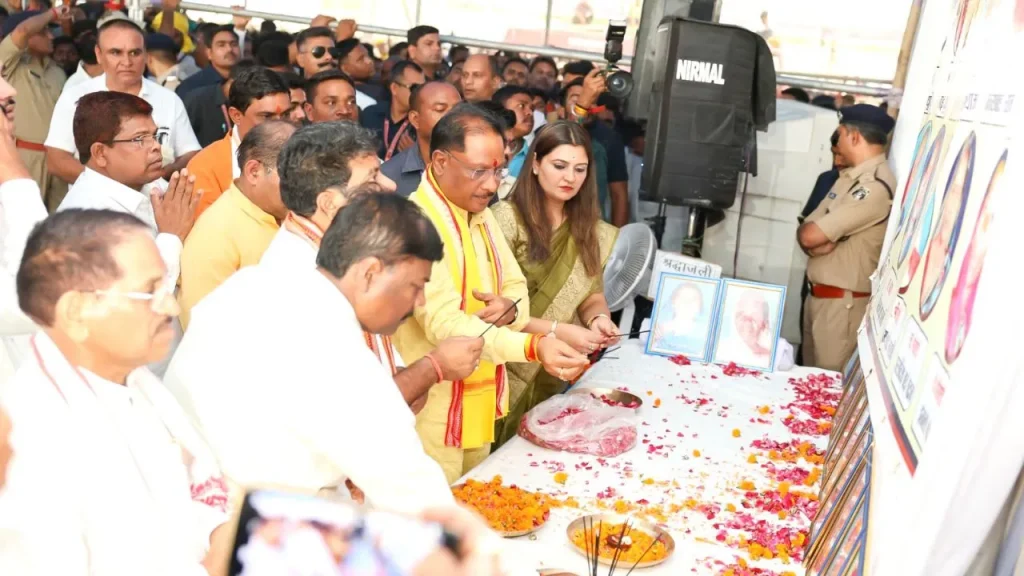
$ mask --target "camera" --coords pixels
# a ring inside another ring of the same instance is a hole
[[[606,68],[603,73],[605,77],[608,93],[615,98],[624,99],[631,93],[634,85],[634,79],[630,73],[620,69],[615,65],[623,56],[623,42],[626,32],[626,22],[611,21],[608,27],[604,52],[604,58],[606,62]]]

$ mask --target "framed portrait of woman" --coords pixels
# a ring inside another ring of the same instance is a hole
[[[653,309],[650,337],[647,342],[647,353],[668,356],[684,355],[692,361],[704,362],[708,360],[721,285],[721,280],[671,273],[661,273]]]
[[[779,335],[781,327],[786,290],[784,286],[756,283],[726,278],[722,283],[722,294],[719,315],[711,358],[713,363],[722,364],[734,363],[752,369],[769,372],[773,370]]]

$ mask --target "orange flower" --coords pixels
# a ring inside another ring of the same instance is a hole
[[[457,500],[473,508],[484,517],[492,528],[500,533],[519,532],[536,528],[545,522],[550,512],[551,504],[549,496],[503,485],[501,476],[495,476],[491,481],[486,483],[468,479],[466,483],[453,488],[453,494]]]
[[[732,432],[732,436],[738,438],[741,436],[741,431],[738,429],[733,429]]]
[[[662,540],[655,541],[652,536],[634,527],[628,530],[626,534],[632,541],[632,546],[619,552],[619,560],[631,564],[637,562],[647,550],[642,560],[649,561],[656,561],[665,558],[668,552]],[[585,551],[589,541],[589,546],[592,550],[595,535],[593,531],[597,530],[596,526],[591,530],[578,529],[573,531],[570,537],[574,545],[581,551]],[[616,549],[609,544],[606,537],[603,537],[597,549],[601,558],[610,559],[616,556]],[[613,534],[617,536],[623,529],[622,524],[606,524],[602,528],[602,534],[607,535]]]
[[[770,406],[766,405],[758,408],[758,411],[762,414],[768,414],[771,410]]]
[[[694,449],[693,452],[692,451],[694,457],[700,457],[701,455],[701,454],[700,450]]]
[[[785,496],[788,493],[791,486],[791,482],[785,481],[778,484],[778,490],[781,496]]]
[[[781,509],[778,513],[778,517],[781,521],[786,519],[788,515],[786,511]]]
[[[661,399],[660,398],[656,398],[654,401],[653,406],[656,408],[660,407],[661,403]]]
[[[564,485],[567,482],[568,474],[564,472],[558,472],[554,474],[554,481],[558,484]]]
[[[821,474],[821,467],[814,467],[806,478],[804,479],[803,484],[806,486],[813,486],[819,478]]]
[[[731,503],[727,503],[726,508],[726,510],[730,512],[734,512],[736,511],[736,507],[735,505]]]
[[[645,392],[648,396],[652,396],[653,395],[653,391],[649,390]]]
[[[748,480],[743,480],[739,485],[739,489],[746,491],[751,491],[755,489],[755,485],[752,481]]]
[[[750,454],[747,459],[748,463],[755,464],[758,462],[755,454]]]
[[[642,483],[646,485],[650,485],[654,484],[654,479],[650,477],[649,477],[642,479]]]

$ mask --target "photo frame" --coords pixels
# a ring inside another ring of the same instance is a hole
[[[840,511],[834,526],[839,536],[834,541],[833,548],[827,551],[828,558],[822,572],[823,576],[842,576],[854,556],[856,546],[866,538],[867,516],[866,512],[870,496],[870,470],[866,461],[861,473],[865,479],[864,485],[857,496],[857,502],[851,507],[847,507]]]
[[[849,451],[849,457],[842,461],[843,468],[837,470],[836,481],[827,487],[823,486],[819,500],[820,504],[817,512],[810,526],[808,538],[808,549],[814,544],[823,528],[831,522],[831,517],[839,502],[846,497],[851,487],[867,480],[858,476],[863,474],[866,469],[868,459],[873,441],[873,437],[870,428],[866,428]]]
[[[849,467],[853,471],[847,479],[843,490],[837,490],[834,499],[823,503],[811,525],[808,538],[806,564],[809,574],[821,574],[833,555],[848,523],[855,516],[855,512],[870,484],[866,471],[866,461],[862,458],[857,465]]]
[[[858,404],[866,394],[866,390],[863,386],[864,382],[863,378],[852,387],[847,389],[841,397],[837,406],[831,422],[832,426],[829,432],[829,439],[827,453],[836,441],[839,436],[839,431],[844,428],[850,415],[851,409],[859,405]]]
[[[711,356],[711,361],[717,364],[727,364],[731,362],[746,368],[767,372],[773,371],[783,316],[786,286],[766,284],[733,279],[723,279],[722,283],[718,317]]]
[[[717,279],[665,272],[660,275],[653,307],[650,336],[647,341],[646,353],[667,356],[683,355],[693,361],[707,362],[713,342],[715,321],[717,317],[722,284],[721,280]]]
[[[840,430],[835,438],[829,445],[822,464],[822,487],[827,484],[834,470],[836,462],[840,455],[848,449],[847,445],[851,445],[861,432],[859,428],[863,427],[868,419],[870,411],[867,405],[867,398],[866,393],[861,393],[850,413],[842,422]]]

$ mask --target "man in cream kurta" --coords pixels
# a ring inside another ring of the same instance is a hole
[[[0,573],[26,575],[204,575],[207,548],[221,540],[213,532],[227,520],[227,489],[210,452],[181,409],[145,364],[166,353],[172,337],[169,319],[178,312],[166,280],[166,270],[146,226],[133,216],[109,211],[67,211],[48,218],[29,237],[18,277],[22,310],[44,328],[31,339],[28,357],[7,387],[2,403],[12,419],[15,457],[10,466],[6,488],[0,495]]]
[[[419,359],[441,340],[455,336],[484,336],[484,347],[477,370],[463,380],[441,382],[430,389],[425,408],[417,414],[417,430],[427,452],[440,463],[450,483],[455,481],[488,456],[494,436],[494,423],[509,410],[504,363],[541,361],[548,371],[570,380],[587,364],[586,358],[555,338],[521,332],[529,321],[529,305],[526,280],[487,205],[504,175],[504,144],[500,122],[490,112],[471,104],[460,104],[444,116],[435,127],[431,143],[432,157],[419,189],[410,197],[434,223],[445,245],[444,260],[435,263],[425,291],[425,301],[395,334],[395,345],[408,363]]]
[[[398,292],[374,288],[373,295],[344,288],[366,259],[359,251],[330,238],[350,234],[363,240],[401,234],[415,235],[406,222],[375,220],[370,202],[407,201],[390,195],[364,195],[341,211],[326,233],[318,262],[328,250],[355,250],[354,262],[343,271],[297,266],[282,274],[280,269],[262,264],[239,271],[194,307],[191,324],[168,370],[167,386],[201,427],[227,476],[236,485],[284,485],[311,492],[339,486],[347,479],[361,487],[370,505],[410,513],[432,505],[449,503],[453,500],[441,470],[424,452],[414,429],[414,419],[388,372],[365,344],[363,330],[378,327],[381,319],[393,314],[395,326],[414,303],[396,300]],[[376,299],[374,314],[356,313],[366,298]],[[400,264],[420,257],[383,253],[381,257]],[[426,242],[417,238],[415,243],[395,245],[420,246]]]

